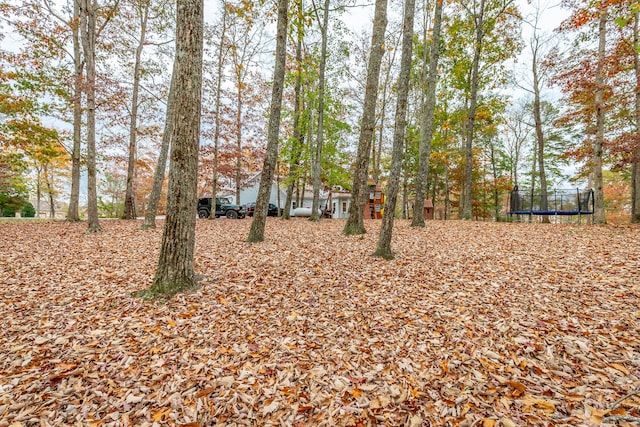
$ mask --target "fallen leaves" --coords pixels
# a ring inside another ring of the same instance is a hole
[[[182,294],[165,303],[149,303],[129,296],[151,283],[156,266],[161,230],[139,232],[137,222],[103,221],[104,233],[85,235],[84,224],[50,223],[0,223],[0,426],[52,425],[141,426],[272,425],[391,426],[452,425],[481,426],[631,424],[640,414],[637,388],[640,384],[640,229],[562,225],[429,222],[424,229],[411,228],[407,222],[397,220],[393,246],[396,257],[392,262],[370,257],[376,243],[379,221],[367,222],[368,234],[352,237],[340,235],[344,222],[268,219],[265,243],[245,244],[250,221],[198,221],[195,266],[203,278],[198,291]]]

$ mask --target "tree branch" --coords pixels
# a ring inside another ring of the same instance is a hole
[[[636,422],[640,422],[640,417],[627,416],[623,416],[619,415],[621,416],[608,416],[603,418],[602,421],[603,423],[607,423],[615,421],[623,421]]]
[[[621,403],[625,400],[635,395],[636,395],[640,394],[640,384],[637,388],[621,398],[612,404],[608,409],[611,410],[615,409]]]

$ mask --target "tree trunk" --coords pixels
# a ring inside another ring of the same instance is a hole
[[[96,32],[96,14],[94,0],[82,0],[81,20],[82,34],[82,41],[86,66],[87,83],[86,87],[87,113],[87,152],[88,196],[88,233],[99,232],[102,230],[98,219],[97,196],[96,165],[95,128],[95,115],[96,103],[95,99],[96,85],[95,52]]]
[[[499,223],[500,220],[499,192],[497,182],[498,184],[498,170],[495,152],[495,146],[492,140],[490,143],[490,151],[491,161],[493,180],[493,194],[494,216],[494,220]]]
[[[632,174],[632,208],[631,223],[640,223],[640,149],[634,149],[633,153]]]
[[[409,196],[408,191],[408,179],[406,175],[406,173],[403,177],[402,188],[402,218],[404,219],[408,219],[408,200]]]
[[[43,173],[46,187],[49,201],[49,218],[55,218],[55,209],[54,190],[51,181],[51,179],[46,162],[43,166]]]
[[[593,219],[595,224],[606,224],[604,205],[603,176],[602,172],[603,162],[604,124],[605,119],[604,96],[604,70],[606,35],[606,30],[607,12],[603,4],[603,9],[600,13],[599,30],[598,64],[596,70],[596,89],[595,93],[596,115],[596,134],[594,144],[593,164],[595,192],[594,193],[594,217]]]
[[[172,74],[165,115],[165,123],[160,153],[156,167],[152,189],[145,214],[145,217],[141,229],[155,229],[156,226],[155,219],[158,209],[158,204],[161,196],[166,168],[167,159],[173,131],[174,119],[175,84],[176,74],[175,63]]]
[[[407,104],[412,54],[413,31],[415,8],[415,0],[406,0],[403,23],[403,36],[401,62],[398,82],[397,99],[391,167],[386,192],[386,199],[377,248],[374,255],[388,259],[393,259],[393,254],[391,247],[391,243],[400,176],[402,170],[403,148],[406,126]]]
[[[37,177],[36,182],[36,207],[37,215],[38,219],[40,217],[41,203],[41,172],[40,167],[36,166]]]
[[[241,71],[237,71],[237,81],[238,85],[237,90],[237,104],[236,125],[237,129],[236,140],[236,148],[237,152],[236,163],[235,198],[235,204],[240,204],[240,197],[242,170],[242,121],[243,93],[242,88]]]
[[[146,32],[149,4],[138,6],[144,10],[139,10],[141,22],[140,33],[140,39],[135,54],[133,82],[131,108],[129,138],[129,150],[124,209],[122,219],[135,219],[137,215],[135,203],[134,180],[135,176],[135,166],[137,146],[137,127],[138,103],[141,68],[141,59],[142,53],[146,40]]]
[[[633,150],[632,167],[632,192],[631,223],[640,223],[640,142],[637,138],[635,142],[635,149]],[[636,133],[636,138],[640,135],[640,50],[639,28],[640,13],[636,11],[634,22],[634,64],[636,81],[635,98],[635,111]]]
[[[212,182],[212,201],[216,201],[217,193],[218,167],[218,157],[220,133],[220,118],[221,96],[222,77],[224,61],[224,47],[227,24],[227,7],[223,5],[222,30],[218,54],[217,74],[216,81],[215,112],[215,119],[214,144]],[[217,216],[213,214],[208,217],[212,220]]]
[[[296,56],[296,74],[294,90],[294,95],[293,132],[293,146],[291,152],[289,170],[289,181],[287,189],[285,205],[283,215],[283,219],[290,219],[290,214],[292,202],[294,185],[297,179],[304,138],[300,128],[300,122],[302,95],[302,49],[303,33],[300,27],[303,23],[298,23],[297,33]],[[301,12],[302,10],[302,0],[296,2]]]
[[[464,183],[464,202],[462,212],[462,218],[466,220],[472,219],[472,203],[473,157],[473,143],[474,127],[479,79],[479,63],[482,52],[482,44],[484,35],[483,24],[485,9],[485,1],[481,0],[480,5],[479,15],[475,16],[476,36],[472,69],[470,95],[470,102],[466,133],[465,150]]]
[[[324,105],[325,83],[326,64],[327,54],[327,36],[330,0],[325,0],[324,5],[324,10],[323,21],[321,29],[322,37],[320,65],[319,73],[318,104],[318,124],[314,159],[312,167],[313,195],[313,199],[311,215],[309,219],[312,221],[318,221],[320,217],[318,212],[320,207],[319,195],[321,184],[321,171],[322,155],[324,135]]]
[[[267,141],[267,146],[253,218],[247,242],[259,242],[263,241],[272,182],[278,155],[278,143],[281,113],[282,97],[284,82],[286,59],[286,45],[288,13],[288,0],[278,0],[278,10],[276,42],[276,59],[274,72]]]
[[[437,78],[437,71],[440,49],[440,37],[442,17],[443,0],[436,0],[432,45],[430,49],[429,70],[427,82],[427,91],[423,113],[421,119],[421,140],[419,150],[419,162],[416,191],[413,217],[411,226],[425,227],[424,214],[424,209],[425,189],[427,185],[429,173],[429,161],[431,149],[431,142],[433,135],[433,128]]]
[[[385,70],[384,77],[382,84],[382,92],[380,95],[381,104],[379,113],[380,121],[378,127],[378,138],[376,143],[372,143],[371,168],[371,175],[374,182],[378,183],[380,178],[381,170],[381,159],[383,147],[384,136],[384,132],[386,124],[386,113],[388,102],[388,92],[390,88],[390,83],[394,77],[392,72],[396,54],[400,40],[399,38],[398,41],[393,47],[387,47],[387,50],[392,49],[388,61],[388,65]]]
[[[194,253],[197,192],[197,173],[200,127],[202,72],[203,48],[203,0],[177,0],[175,72],[175,120],[173,128],[167,209],[167,213],[162,240],[157,272],[151,287],[141,292],[140,296],[151,298],[161,295],[169,295],[196,287],[193,257]]]
[[[545,148],[545,143],[542,125],[540,91],[540,79],[538,71],[538,64],[537,60],[538,46],[536,41],[536,46],[532,46],[533,50],[532,70],[533,78],[534,102],[533,106],[534,112],[535,129],[538,154],[538,167],[540,179],[540,189],[541,197],[540,208],[543,212],[548,210],[548,196],[547,183],[545,169],[545,158],[544,154]],[[542,221],[544,223],[550,223],[549,216],[544,214]]]
[[[451,203],[450,192],[449,173],[448,158],[445,158],[444,172],[445,192],[444,220],[449,220],[451,217]]]
[[[379,77],[382,58],[385,50],[385,43],[384,39],[387,22],[387,0],[376,0],[375,7],[371,45],[371,51],[368,64],[366,85],[362,119],[352,189],[352,199],[347,220],[343,232],[347,235],[365,234],[364,219],[364,207],[368,196],[367,191],[367,182],[370,152],[375,124],[375,110],[378,91]]]
[[[79,211],[79,203],[81,163],[81,152],[82,100],[82,84],[83,64],[81,55],[80,34],[79,24],[80,14],[80,6],[79,1],[74,1],[74,6],[72,31],[74,62],[73,101],[73,137],[72,160],[71,189],[70,197],[67,215],[67,220],[74,222],[80,220]]]

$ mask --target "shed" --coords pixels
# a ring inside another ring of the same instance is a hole
[[[433,220],[434,218],[434,208],[432,200],[428,199],[430,200],[424,200],[423,216],[425,220]]]

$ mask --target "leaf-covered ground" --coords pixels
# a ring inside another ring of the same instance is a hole
[[[395,260],[372,259],[380,221],[368,221],[366,236],[341,236],[342,220],[324,220],[317,225],[301,219],[285,222],[269,217],[265,243],[245,244],[251,220],[197,221],[196,271],[201,277],[201,289],[159,304],[132,298],[131,293],[150,285],[157,261],[161,231],[139,231],[140,222],[102,221],[103,234],[85,234],[86,224],[50,223],[0,223],[0,426],[142,426],[146,425],[221,426],[392,426],[637,425],[640,408],[640,342],[640,227],[432,222],[423,229],[411,228],[405,221],[396,221],[393,244]]]

